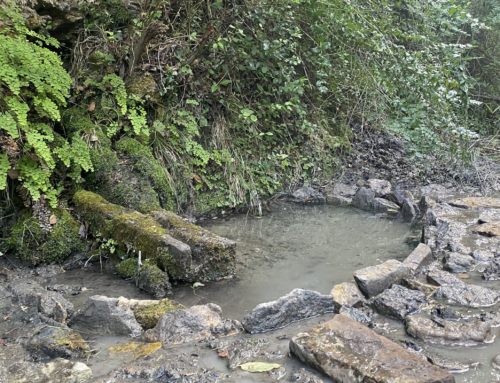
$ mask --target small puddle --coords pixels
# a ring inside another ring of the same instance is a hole
[[[221,306],[225,315],[232,318],[240,319],[257,304],[276,299],[288,293],[295,288],[311,289],[328,294],[335,284],[352,279],[353,270],[373,265],[390,258],[403,259],[412,251],[407,239],[417,234],[408,225],[398,221],[377,217],[372,214],[348,208],[339,208],[326,205],[314,206],[285,205],[280,205],[270,213],[261,218],[243,215],[233,216],[223,220],[218,220],[205,225],[208,229],[220,235],[237,241],[238,270],[236,279],[207,284],[202,288],[181,287],[176,289],[174,298],[186,305],[202,304],[212,302]]]

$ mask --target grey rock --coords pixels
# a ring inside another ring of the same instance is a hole
[[[398,214],[400,209],[398,205],[395,203],[383,198],[378,198],[378,197],[373,199],[373,209],[375,212],[388,214],[389,215],[394,215]]]
[[[241,326],[238,321],[223,318],[221,308],[217,305],[210,303],[209,304],[193,306],[189,308],[168,312],[163,315],[154,328],[146,331],[144,335],[145,340],[152,342],[161,342],[168,345],[185,343],[202,340],[214,336],[225,336],[239,333]]]
[[[369,179],[367,182],[369,188],[375,193],[376,197],[384,197],[389,194],[392,190],[392,186],[390,182],[386,180],[376,179]]]
[[[500,370],[500,354],[498,354],[492,361],[492,367],[495,369]]]
[[[375,266],[371,266],[355,271],[353,275],[356,282],[360,290],[368,297],[372,297],[377,295],[394,284],[399,282],[407,275],[409,271],[400,261],[390,259],[383,263]]]
[[[352,198],[342,196],[338,195],[328,195],[327,198],[327,202],[332,205],[339,206],[350,206],[352,203]]]
[[[353,196],[355,195],[357,188],[356,186],[346,184],[342,183],[335,183],[334,185],[330,185],[325,187],[324,191],[326,198],[327,203],[334,205],[341,206],[347,206],[351,204]]]
[[[353,206],[363,210],[369,211],[373,210],[374,200],[376,196],[374,191],[364,187],[360,187],[351,201]]]
[[[78,332],[65,328],[49,326],[44,326],[31,337],[27,343],[26,347],[35,358],[39,360],[59,357],[67,359],[78,357],[83,357],[90,349],[88,345]]]
[[[297,321],[328,313],[336,312],[339,308],[330,295],[324,295],[315,291],[300,289],[294,289],[288,294],[274,301],[259,304],[249,313],[242,319],[242,324],[246,331],[252,334],[274,330],[285,326]]]
[[[432,251],[430,247],[426,244],[420,243],[410,254],[403,262],[403,265],[410,270],[412,274],[414,274],[423,267],[431,263],[433,259],[432,255]]]
[[[70,323],[71,327],[88,334],[109,335],[120,335],[136,337],[142,333],[142,329],[136,319],[132,310],[127,303],[127,299],[114,298],[98,295],[90,297],[85,307],[76,314]]]
[[[352,319],[369,327],[373,327],[373,311],[366,306],[358,308],[356,307],[342,306],[339,311],[339,313]]]
[[[475,308],[492,306],[500,301],[500,294],[494,290],[481,286],[463,283],[455,285],[448,285],[439,287],[434,294],[434,298],[442,299],[451,304]]]
[[[293,338],[290,343],[290,352],[304,362],[318,369],[336,381],[341,382],[372,382],[383,383],[398,382],[427,383],[454,383],[454,377],[446,371],[433,365],[421,357],[359,323],[343,315],[336,315],[333,319]]]
[[[478,262],[483,263],[490,263],[495,257],[495,255],[493,251],[491,251],[483,249],[477,249],[472,252],[472,258]]]
[[[309,186],[304,186],[294,191],[291,195],[289,199],[293,202],[303,204],[322,204],[326,202],[326,197],[322,193],[315,189]]]
[[[409,289],[399,285],[393,285],[391,288],[386,290],[374,298],[372,302],[373,306],[380,314],[402,320],[408,315],[419,311],[427,302],[426,296],[423,292]]]
[[[297,371],[291,374],[289,381],[291,382],[300,383],[324,383],[323,379],[322,379],[317,375],[309,371],[304,368],[302,368]]]
[[[483,278],[486,280],[492,281],[496,281],[500,280],[500,256],[496,256],[485,269],[482,274]]]
[[[448,272],[442,270],[436,269],[431,269],[427,275],[427,279],[429,282],[439,286],[445,286],[452,285],[463,284],[463,281],[456,276]]]
[[[477,320],[463,321],[463,322],[444,320],[440,320],[428,318],[421,315],[411,315],[406,318],[405,323],[405,327],[408,334],[414,337],[428,342],[449,345],[471,346],[483,343],[491,343],[495,337],[490,324]]]
[[[475,264],[474,259],[469,255],[458,253],[453,252],[445,254],[445,261],[444,265],[446,269],[454,273],[458,273],[467,272],[472,270]]]
[[[39,313],[59,323],[65,323],[72,314],[73,312],[73,305],[60,294],[53,291],[48,291],[36,282],[22,279],[13,282],[7,287],[14,297],[14,301],[24,306],[33,313]]]
[[[357,285],[353,282],[344,282],[334,286],[331,291],[331,294],[334,302],[340,306],[358,306],[366,302],[365,298],[359,289]]]
[[[417,218],[420,213],[419,207],[412,200],[408,198],[405,198],[401,206],[401,216],[403,220],[408,222],[412,222],[417,219]]]

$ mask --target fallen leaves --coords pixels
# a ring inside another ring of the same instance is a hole
[[[242,364],[239,366],[242,370],[253,373],[267,372],[281,367],[281,365],[277,363],[257,362],[249,362],[247,363]]]

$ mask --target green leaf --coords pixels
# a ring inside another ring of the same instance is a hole
[[[281,367],[281,365],[276,363],[258,362],[249,362],[240,365],[240,368],[245,371],[253,373],[267,372]]]

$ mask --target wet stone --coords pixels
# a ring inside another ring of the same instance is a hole
[[[446,269],[454,273],[458,273],[467,272],[473,269],[474,265],[475,265],[474,258],[469,255],[458,253],[452,252],[446,254],[445,258],[445,262],[444,264]]]
[[[393,285],[391,288],[384,291],[373,299],[372,304],[374,307],[380,314],[402,320],[408,315],[419,311],[427,302],[425,294],[419,291],[409,289],[399,285]]]
[[[424,383],[451,383],[455,380],[446,370],[436,367],[418,355],[406,349],[400,345],[376,333],[372,330],[343,315],[336,315],[333,320],[329,321],[293,338],[290,343],[290,350],[293,355],[323,372],[335,381],[349,382],[354,381],[385,383],[393,382]]]
[[[420,243],[410,254],[403,262],[403,265],[407,267],[414,275],[418,270],[432,262],[433,258],[432,255],[432,251],[430,247],[426,244]]]
[[[74,328],[87,334],[108,335],[120,335],[136,337],[142,333],[142,329],[137,321],[131,308],[126,304],[126,300],[121,300],[118,298],[111,298],[99,295],[90,297],[85,307],[75,315],[70,324],[72,328]]]
[[[82,357],[91,350],[88,345],[84,340],[79,333],[70,329],[50,326],[45,326],[35,333],[29,340],[26,347],[30,352],[32,356],[39,360],[59,357],[67,359],[78,357]]]
[[[297,321],[329,313],[338,312],[339,306],[333,300],[331,295],[325,295],[315,291],[300,289],[294,289],[288,294],[274,301],[259,304],[248,314],[242,319],[242,324],[246,331],[252,334],[265,332],[278,329]]]
[[[374,191],[365,187],[361,187],[356,193],[352,200],[352,205],[360,209],[369,211],[373,210],[375,196],[376,196]]]
[[[491,306],[500,301],[500,294],[492,289],[476,285],[468,284],[461,282],[460,284],[452,285],[447,285],[439,287],[434,294],[435,298],[444,300],[451,304],[474,308]]]
[[[322,193],[317,190],[313,188],[308,186],[304,186],[296,190],[291,194],[290,199],[293,202],[303,204],[321,204],[326,202],[326,197]]]
[[[399,211],[400,210],[399,206],[395,203],[383,198],[378,198],[378,197],[373,200],[373,209],[375,212],[388,214],[389,215],[396,215]]]
[[[402,280],[408,273],[408,269],[399,261],[391,259],[381,264],[364,268],[354,272],[354,278],[360,290],[368,297],[372,297],[377,295],[394,284]]]
[[[471,346],[483,343],[491,343],[495,337],[490,324],[476,319],[465,321],[452,321],[443,319],[439,320],[436,318],[430,318],[420,315],[413,315],[407,317],[405,321],[406,330],[408,334],[416,338],[432,343],[450,345]]]
[[[240,332],[241,326],[238,321],[223,318],[221,308],[217,305],[210,303],[209,304],[193,306],[189,308],[177,310],[165,313],[160,319],[154,328],[146,331],[144,335],[145,340],[149,342],[161,342],[165,345],[179,344],[203,340],[213,336],[223,336],[232,335]]]
[[[334,286],[331,292],[332,297],[334,302],[341,306],[349,306],[353,307],[364,303],[367,301],[355,283],[351,282],[344,282]]]

